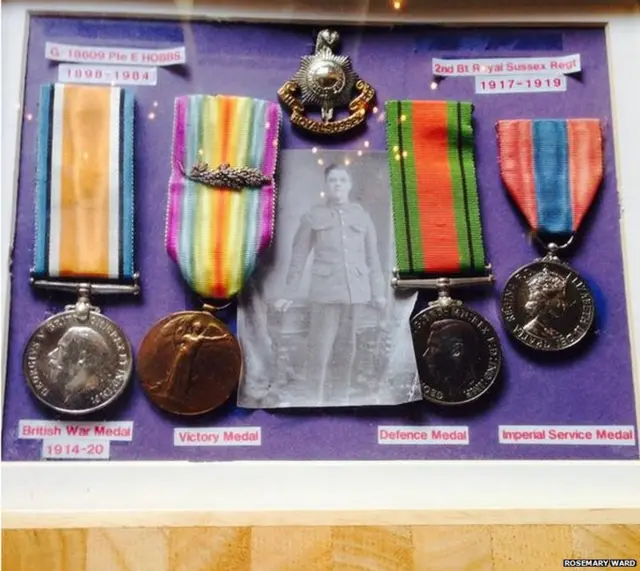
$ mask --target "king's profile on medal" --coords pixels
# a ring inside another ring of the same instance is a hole
[[[137,296],[140,292],[139,275],[135,268],[135,203],[134,126],[135,106],[133,92],[122,87],[57,83],[41,85],[38,123],[40,140],[37,146],[37,173],[34,196],[34,259],[29,282],[33,288],[70,293],[76,296],[76,302],[42,322],[26,344],[23,356],[23,369],[27,385],[39,401],[56,412],[68,415],[86,415],[106,407],[123,393],[129,381],[133,367],[133,352],[125,333],[94,304],[95,296],[127,294]]]
[[[73,408],[74,404],[80,403],[94,392],[100,392],[100,388],[106,386],[109,371],[107,365],[110,353],[110,348],[100,333],[90,327],[82,326],[73,326],[64,333],[56,345],[47,355],[47,359],[53,391],[59,393],[59,397],[65,407]]]
[[[394,213],[396,263],[391,282],[395,289],[436,289],[439,297],[411,317],[410,322],[423,399],[437,405],[465,405],[480,398],[494,385],[501,368],[502,354],[498,336],[489,321],[451,296],[451,288],[492,285],[495,279],[486,258],[475,166],[472,102],[392,100],[386,103],[388,161]]]
[[[475,368],[480,353],[481,337],[471,324],[460,320],[450,319],[444,319],[433,323],[426,343],[427,347],[422,354],[423,365],[426,369],[432,386],[447,395],[456,393],[474,383],[478,375]]]

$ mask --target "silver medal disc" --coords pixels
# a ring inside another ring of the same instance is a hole
[[[112,321],[98,312],[92,311],[81,317],[73,309],[52,316],[42,323],[29,340],[23,356],[24,375],[30,388],[38,399],[49,408],[71,415],[87,414],[98,410],[113,402],[125,389],[131,375],[133,360],[131,345],[119,327]]]
[[[501,303],[501,314],[507,329],[518,341],[530,348],[543,351],[560,351],[576,345],[585,337],[593,325],[595,313],[595,304],[593,295],[589,287],[583,279],[566,265],[556,258],[547,258],[532,263],[517,270],[508,280],[503,293]]]
[[[411,319],[412,335],[423,399],[439,405],[462,405],[476,400],[486,393],[496,381],[501,367],[502,353],[499,340],[495,330],[487,320],[478,313],[463,306],[458,301],[445,305],[435,304],[419,313]]]

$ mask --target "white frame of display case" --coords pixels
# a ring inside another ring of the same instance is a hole
[[[379,525],[537,523],[640,523],[640,461],[417,461],[359,462],[234,462],[230,463],[148,462],[12,462],[2,464],[2,516],[4,528],[128,526],[374,524]],[[189,9],[180,9],[171,2],[68,2],[60,9],[54,2],[3,1],[2,6],[2,194],[15,200],[2,199],[0,280],[2,371],[1,399],[4,393],[10,288],[9,261],[13,237],[22,93],[29,14],[122,15],[137,17],[351,23],[424,23],[458,25],[606,25],[612,91],[618,184],[621,196],[626,285],[636,389],[640,396],[637,368],[640,349],[633,340],[640,327],[640,304],[631,301],[640,294],[640,260],[631,259],[632,246],[640,244],[640,216],[640,169],[636,132],[640,131],[640,75],[637,62],[640,54],[640,6],[631,1],[534,2],[449,0],[445,9],[432,0],[412,0],[400,10],[395,10],[384,0],[290,0],[285,4],[235,0],[194,2]]]

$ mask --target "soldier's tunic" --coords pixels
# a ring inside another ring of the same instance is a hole
[[[355,353],[356,328],[360,307],[377,298],[383,298],[385,294],[382,272],[378,252],[375,228],[369,215],[358,203],[317,205],[303,216],[293,242],[292,256],[287,279],[287,297],[294,297],[302,276],[309,254],[313,253],[309,299],[311,306],[307,363],[307,378],[317,387],[320,403],[325,396],[325,383],[328,364],[334,346],[336,363],[340,365],[341,377],[344,381],[339,385],[346,398],[350,382],[351,370]]]

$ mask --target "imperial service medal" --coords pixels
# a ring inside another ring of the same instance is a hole
[[[564,262],[559,259],[558,252],[570,245],[597,193],[603,179],[604,169],[601,126],[598,119],[570,119],[566,120],[518,120],[500,121],[497,126],[501,173],[506,188],[523,214],[538,240],[548,252],[546,256],[517,270],[507,281],[502,297],[501,312],[507,330],[520,342],[530,348],[543,351],[557,351],[567,349],[579,343],[590,331],[595,318],[595,301],[588,284]]]
[[[423,399],[441,405],[461,405],[478,399],[492,387],[501,369],[502,352],[496,331],[486,319],[450,296],[449,290],[454,287],[494,284],[494,278],[486,262],[473,153],[472,103],[462,102],[390,101],[386,103],[388,157],[392,194],[397,268],[391,284],[396,288],[417,289],[438,289],[439,297],[410,320]]]
[[[283,104],[290,110],[292,123],[305,130],[318,134],[336,134],[346,132],[360,125],[365,119],[369,106],[375,95],[375,90],[365,81],[354,74],[350,57],[334,53],[341,39],[336,31],[322,30],[317,37],[315,54],[302,57],[301,65],[296,75],[279,89],[278,95]],[[350,116],[335,121],[334,109],[348,105]],[[307,116],[305,106],[320,108],[321,120],[315,120]]]
[[[179,266],[183,278],[192,290],[205,300],[229,300],[237,294],[254,269],[259,255],[270,245],[273,237],[276,195],[275,174],[278,155],[281,115],[277,103],[245,97],[191,95],[176,98],[173,131],[172,166],[168,197],[165,244],[168,255]],[[241,345],[224,323],[212,314],[230,304],[225,301],[221,308],[205,302],[201,311],[180,311],[162,319],[152,327],[143,340],[138,353],[137,368],[144,389],[153,403],[166,411],[181,415],[197,415],[211,411],[225,403],[239,384],[243,368]]]
[[[55,84],[41,87],[39,117],[38,168],[35,196],[35,248],[31,282],[34,287],[72,292],[77,295],[77,303],[46,319],[32,335],[25,349],[23,369],[28,385],[39,400],[53,410],[72,415],[87,414],[107,406],[125,390],[131,374],[133,359],[131,346],[121,329],[91,304],[90,296],[94,294],[139,294],[138,275],[134,270],[133,134],[134,118],[134,103],[132,94],[118,87],[82,86]]]

